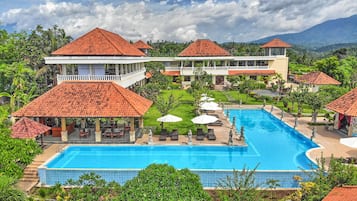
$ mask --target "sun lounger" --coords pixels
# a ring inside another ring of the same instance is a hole
[[[171,136],[170,134],[171,140],[176,140],[174,141],[178,140],[178,133],[177,129],[174,129],[171,134]]]
[[[217,122],[210,123],[207,125],[212,126],[222,126],[223,124],[224,123],[220,120],[215,121]]]
[[[216,137],[213,129],[208,129],[207,138],[209,140],[216,140]]]
[[[166,141],[167,136],[168,134],[166,129],[162,129],[159,137],[159,141]]]
[[[205,134],[202,129],[203,128],[198,128],[197,131],[196,140],[200,141],[204,140],[205,136]]]

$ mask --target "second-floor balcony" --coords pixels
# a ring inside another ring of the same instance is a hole
[[[226,75],[230,74],[227,72],[230,70],[256,70],[269,69],[269,66],[217,66],[215,67],[200,67],[201,70],[213,75]],[[199,68],[193,67],[165,67],[165,70],[168,71],[180,71],[180,74],[183,75],[194,75],[196,70]]]
[[[113,81],[122,86],[126,88],[132,85],[141,80],[145,79],[145,74],[146,70],[142,68],[142,70],[131,72],[126,74],[118,75],[57,75],[57,80],[58,84],[59,84],[64,81]]]

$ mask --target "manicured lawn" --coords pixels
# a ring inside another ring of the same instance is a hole
[[[181,122],[171,123],[164,123],[164,127],[170,131],[174,129],[178,129],[179,134],[187,134],[190,128],[193,133],[196,129],[196,126],[190,120],[195,117],[193,102],[194,100],[192,96],[184,90],[163,90],[160,95],[165,97],[169,97],[172,92],[176,98],[180,96],[180,104],[175,108],[169,111],[169,115],[170,114],[180,117],[183,119]],[[144,123],[145,127],[155,127],[154,133],[158,135],[161,129],[160,124],[156,119],[162,116],[154,104],[144,116]]]

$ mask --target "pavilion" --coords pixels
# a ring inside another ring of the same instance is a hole
[[[100,121],[101,118],[116,118],[121,117],[130,119],[129,128],[130,138],[130,142],[135,142],[135,130],[138,128],[143,128],[143,116],[152,105],[151,101],[129,90],[124,88],[112,81],[64,81],[47,92],[34,100],[27,105],[12,114],[13,117],[26,117],[38,119],[40,121],[44,118],[49,118],[58,120],[52,128],[52,135],[55,135],[57,127],[59,130],[58,134],[61,138],[62,142],[68,142],[68,136],[74,129],[74,124],[73,119],[85,119],[90,118],[95,120],[95,142],[101,143],[102,131]]]
[[[307,74],[295,76],[295,81],[297,82],[308,86],[310,91],[315,92],[317,92],[318,91],[320,86],[329,85],[340,85],[341,83],[333,78],[322,72],[318,71],[314,72],[311,72]]]
[[[354,89],[337,99],[327,104],[326,107],[327,108],[331,110],[336,112],[335,118],[334,121],[334,129],[340,130],[346,132],[348,136],[353,136],[357,135],[357,88],[354,88]]]

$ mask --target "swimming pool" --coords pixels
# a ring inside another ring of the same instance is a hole
[[[51,185],[57,182],[63,183],[69,178],[78,178],[81,174],[94,171],[107,180],[114,180],[122,184],[127,180],[135,176],[139,170],[144,168],[152,163],[166,163],[172,165],[177,168],[188,168],[192,171],[200,175],[204,187],[214,187],[219,178],[223,178],[232,173],[233,169],[239,170],[245,167],[251,169],[258,165],[256,177],[257,182],[263,183],[265,180],[270,178],[279,179],[281,187],[296,187],[297,183],[292,180],[292,176],[299,175],[304,177],[300,170],[304,169],[306,170],[312,168],[312,162],[305,156],[305,152],[309,149],[317,147],[317,145],[267,112],[259,109],[260,110],[230,110],[230,117],[236,116],[236,126],[239,130],[244,125],[247,147],[225,146],[181,146],[183,145],[169,146],[155,145],[149,146],[70,146],[65,150],[39,168],[39,174],[41,183]]]

